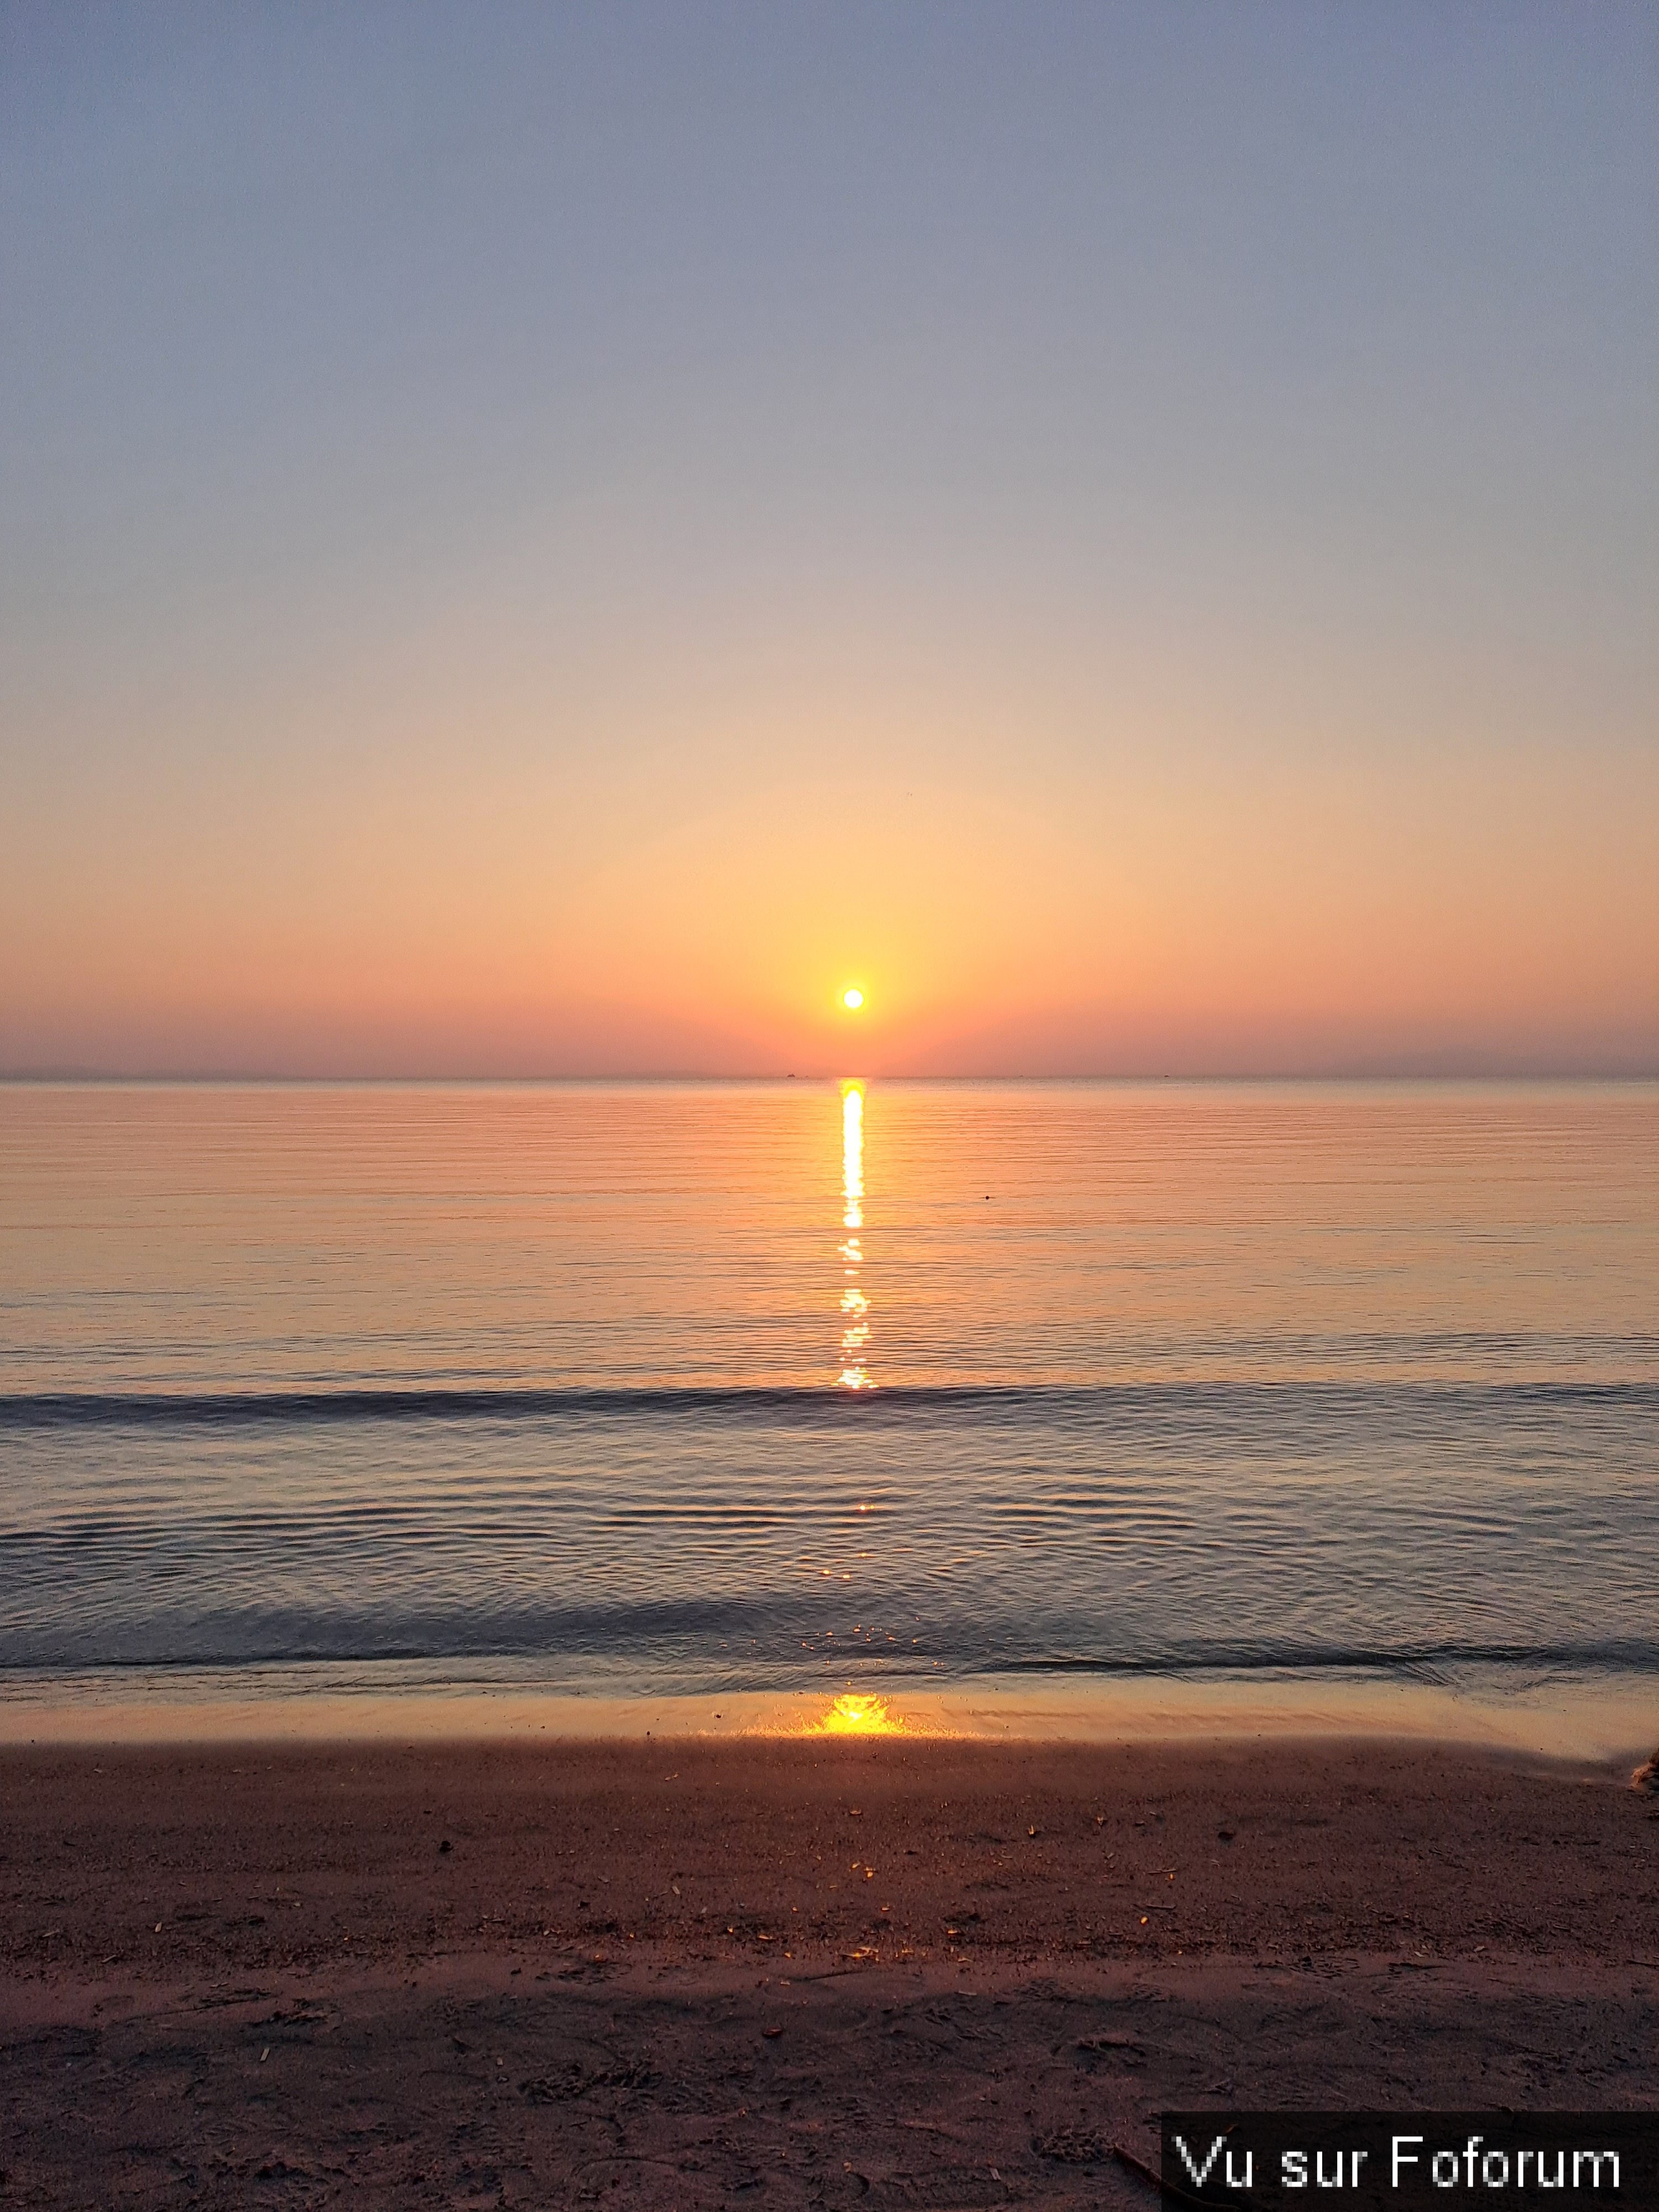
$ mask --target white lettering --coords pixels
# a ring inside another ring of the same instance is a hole
[[[1431,2162],[1431,2177],[1435,2185],[1440,2188],[1455,2188],[1458,2184],[1458,2161],[1456,2154],[1449,2150],[1442,2150],[1434,2154]]]
[[[1183,2139],[1177,2134],[1173,2140],[1196,2187],[1202,2189],[1224,2144],[1224,2136],[1218,2136],[1213,2142],[1201,2167],[1196,2165]]]
[[[1485,2139],[1478,2135],[1472,2135],[1468,2140],[1464,2156],[1465,2160],[1467,2185],[1471,2190],[1474,2185],[1475,2162],[1477,2146]]]
[[[1508,2153],[1499,2150],[1489,2150],[1484,2154],[1481,2163],[1482,2184],[1488,2189],[1508,2188],[1510,2179],[1510,2160]],[[1498,2169],[1494,2176],[1494,2160]]]
[[[1244,2155],[1244,2171],[1242,2178],[1235,2174],[1233,2153],[1230,2147],[1226,2153],[1225,2164],[1225,2185],[1231,2189],[1250,2190],[1253,2186],[1253,2152],[1247,2151]]]
[[[1391,2139],[1392,2156],[1392,2185],[1396,2188],[1400,2186],[1401,2167],[1407,2166],[1413,2166],[1419,2162],[1414,2153],[1403,2151],[1401,2146],[1406,2144],[1420,2145],[1424,2139],[1421,2136],[1395,2136]]]
[[[1565,2186],[1565,2153],[1561,2151],[1557,2153],[1555,2177],[1552,2181],[1544,2172],[1544,2154],[1540,2152],[1536,2154],[1537,2158],[1539,2187],[1546,2189],[1558,2189]]]
[[[1308,2159],[1306,2152],[1293,2148],[1281,2154],[1281,2177],[1285,2187],[1298,2189],[1306,2187],[1308,2183]]]
[[[1573,2186],[1579,2186],[1582,2161],[1589,2161],[1591,2167],[1591,2185],[1598,2189],[1601,2185],[1601,2171],[1603,2160],[1611,2160],[1613,2188],[1618,2189],[1620,2185],[1619,2154],[1608,2151],[1585,2151],[1575,2150],[1573,2154]]]

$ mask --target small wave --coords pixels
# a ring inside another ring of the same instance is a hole
[[[166,1614],[93,1632],[70,1620],[13,1635],[0,1650],[0,1680],[86,1666],[108,1669],[291,1665],[318,1662],[422,1661],[439,1666],[481,1661],[618,1662],[656,1674],[702,1662],[758,1687],[817,1680],[825,1664],[886,1676],[938,1672],[945,1680],[969,1680],[982,1675],[1122,1679],[1289,1675],[1317,1680],[1364,1675],[1404,1683],[1449,1683],[1478,1670],[1500,1676],[1659,1676],[1659,1640],[1630,1636],[1596,1639],[1333,1641],[1273,1636],[1169,1638],[1151,1632],[1139,1644],[1115,1651],[1060,1638],[1041,1652],[1030,1648],[1030,1624],[978,1618],[968,1631],[940,1623],[912,1642],[817,1634],[811,1613],[784,1595],[720,1602],[685,1598],[555,1607],[414,1608],[394,1602],[360,1612],[258,1605],[228,1610],[209,1602],[190,1620]]]
[[[1622,1382],[1209,1382],[1145,1383],[909,1383],[855,1395],[829,1385],[363,1388],[226,1392],[24,1393],[0,1395],[0,1431],[159,1427],[315,1426],[333,1424],[548,1420],[635,1415],[847,1419],[865,1422],[959,1409],[1059,1414],[1114,1408],[1276,1408],[1294,1401],[1331,1410],[1377,1406],[1564,1410],[1593,1406],[1659,1411],[1659,1383]]]
[[[1607,1671],[1659,1675],[1659,1644],[1640,1640],[1613,1640],[1605,1642],[1534,1644],[1445,1643],[1431,1644],[1327,1646],[1323,1645],[1199,1646],[1142,1656],[1097,1656],[1078,1651],[998,1659],[995,1672],[1010,1674],[1055,1673],[1133,1676],[1283,1672],[1318,1675],[1367,1673],[1436,1681],[1472,1668],[1599,1673]]]

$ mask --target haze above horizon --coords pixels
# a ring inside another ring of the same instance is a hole
[[[881,1075],[1659,1073],[1659,752],[1653,722],[1659,498],[1659,16],[1648,10],[999,6],[407,7],[16,7],[0,20],[0,1070],[352,1077],[858,1072]]]

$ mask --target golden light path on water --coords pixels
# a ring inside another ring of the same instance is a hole
[[[850,1391],[874,1388],[863,1356],[870,1338],[869,1303],[861,1286],[864,1217],[863,1127],[864,1091],[860,1084],[851,1080],[842,1085],[842,1121],[843,1240],[839,1248],[843,1267],[843,1283],[840,1303],[842,1323],[839,1386]]]
[[[837,1696],[827,1713],[809,1726],[809,1734],[866,1736],[899,1735],[906,1732],[903,1719],[890,1711],[886,1699],[878,1695],[850,1692]]]
[[[845,1237],[839,1249],[843,1266],[840,1386],[849,1390],[868,1390],[875,1387],[863,1358],[870,1337],[869,1302],[861,1287],[864,1215],[863,1085],[851,1079],[842,1085],[842,1226]],[[836,1697],[825,1714],[807,1724],[806,1734],[845,1736],[878,1736],[905,1734],[905,1724],[881,1696],[849,1691]],[[849,1006],[858,994],[848,994]]]

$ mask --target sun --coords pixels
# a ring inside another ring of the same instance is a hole
[[[854,986],[847,988],[842,995],[842,1003],[847,1010],[855,1012],[861,1008],[865,1002],[865,994],[860,988]]]

